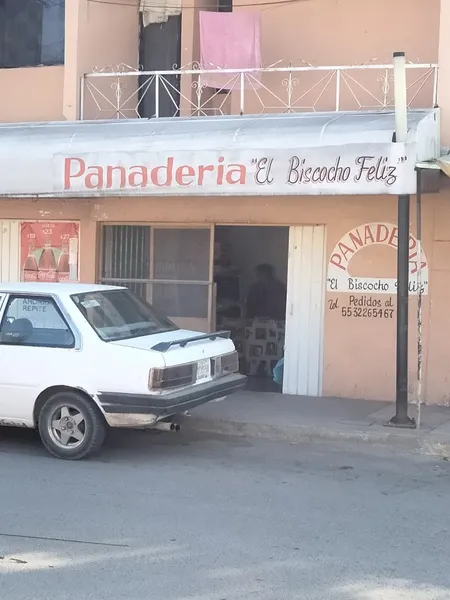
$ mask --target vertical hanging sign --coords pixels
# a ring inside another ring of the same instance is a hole
[[[78,266],[79,224],[72,222],[21,222],[21,281],[59,282],[78,281]]]

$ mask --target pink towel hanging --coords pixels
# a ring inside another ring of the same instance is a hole
[[[238,70],[247,69],[261,69],[260,26],[260,13],[256,11],[243,11],[223,13],[200,11],[200,63],[201,69],[209,70],[232,69]],[[218,74],[201,75],[201,82],[208,87],[223,89],[240,89],[240,79],[238,74]],[[244,87],[259,87],[260,72],[245,74]]]

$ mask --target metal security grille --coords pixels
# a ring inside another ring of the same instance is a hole
[[[151,228],[146,226],[122,225],[104,226],[103,232],[101,282],[107,284],[124,285],[141,297],[146,298],[147,288],[150,272],[150,240]]]
[[[139,296],[151,303],[158,311],[175,320],[197,319],[209,320],[211,312],[212,292],[211,253],[211,228],[171,228],[131,225],[104,225],[102,239],[101,283],[128,287]]]

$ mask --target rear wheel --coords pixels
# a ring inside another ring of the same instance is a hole
[[[45,403],[40,412],[38,420],[38,428],[41,439],[47,450],[57,458],[72,460],[85,458],[99,451],[104,441],[106,433],[106,425],[103,417],[96,405],[86,397],[74,391],[64,391],[51,396]]]

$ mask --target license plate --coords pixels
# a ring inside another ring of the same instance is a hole
[[[197,362],[197,381],[205,380],[206,379],[210,378],[211,370],[211,368],[210,359],[205,359]]]

